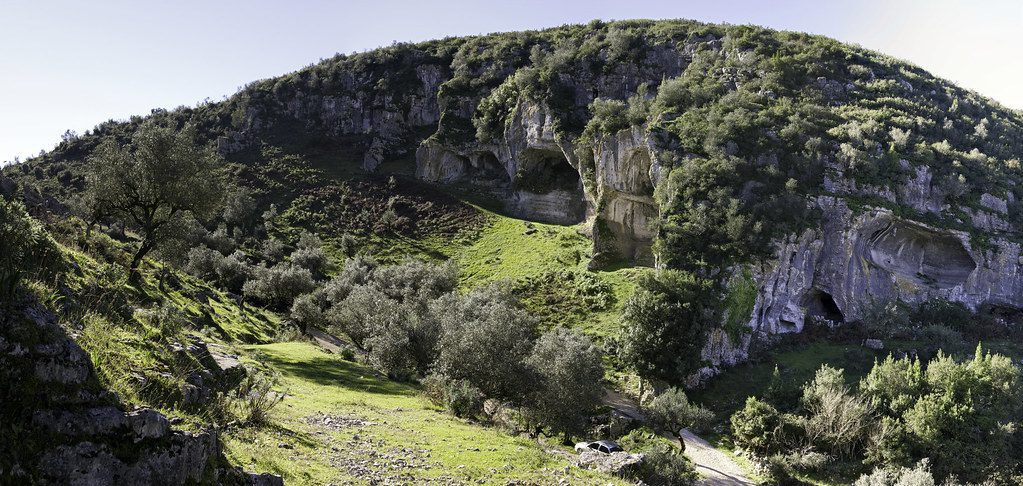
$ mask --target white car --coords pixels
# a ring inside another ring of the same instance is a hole
[[[576,443],[574,448],[577,452],[581,453],[588,450],[592,450],[603,453],[608,454],[615,452],[624,452],[624,450],[615,442],[607,440],[598,440],[600,441],[588,442],[584,442]]]

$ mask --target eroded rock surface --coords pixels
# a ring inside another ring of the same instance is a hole
[[[774,261],[752,268],[757,287],[756,302],[748,323],[749,331],[736,343],[726,332],[713,332],[702,355],[712,365],[700,372],[700,377],[712,376],[717,368],[746,360],[752,340],[775,334],[800,332],[809,319],[824,323],[850,322],[861,319],[869,306],[890,301],[917,303],[932,299],[943,299],[961,303],[976,312],[988,307],[1023,310],[1023,272],[1021,268],[1019,243],[996,234],[983,246],[975,245],[968,232],[936,227],[903,218],[881,208],[860,212],[852,211],[844,198],[822,195],[816,202],[823,215],[820,227],[807,230],[780,243]]]
[[[116,395],[104,389],[93,372],[90,358],[42,306],[25,297],[10,313],[0,314],[0,478],[2,484],[71,484],[94,485],[149,484],[155,485],[218,484],[226,480],[241,484],[251,478],[237,469],[220,469],[220,443],[212,430],[195,433],[173,430],[166,416],[152,409],[123,410]],[[251,476],[265,484],[280,484],[279,478]]]

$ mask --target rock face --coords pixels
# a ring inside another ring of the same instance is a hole
[[[596,252],[612,251],[635,263],[652,264],[654,259],[650,250],[654,235],[651,225],[659,213],[652,194],[661,168],[649,133],[642,127],[633,127],[602,139],[591,148],[583,149],[554,130],[555,118],[544,105],[525,101],[519,104],[501,139],[492,145],[474,144],[467,150],[426,143],[417,152],[417,176],[427,181],[446,184],[464,182],[488,188],[504,200],[508,212],[520,218],[559,224],[574,224],[589,220],[593,227],[593,236]]]
[[[726,333],[713,333],[702,354],[711,365],[700,372],[701,377],[713,375],[717,368],[746,360],[752,340],[775,334],[799,332],[810,319],[827,325],[860,320],[870,305],[893,301],[915,303],[938,298],[961,303],[972,310],[995,309],[1013,313],[1023,309],[1023,270],[1021,266],[1019,244],[996,234],[982,247],[974,244],[968,232],[936,227],[896,216],[889,210],[878,208],[860,212],[852,211],[842,197],[820,196],[816,202],[823,215],[821,225],[779,243],[775,261],[752,269],[758,289],[756,302],[748,323],[749,332],[736,344]]]
[[[641,454],[634,454],[626,452],[615,452],[607,454],[595,451],[590,450],[581,452],[578,458],[578,463],[579,467],[597,470],[606,474],[611,474],[619,476],[626,476],[636,471],[642,463],[644,456]]]
[[[0,428],[5,438],[0,444],[0,484],[86,484],[91,485],[216,483],[220,446],[213,432],[192,433],[171,430],[167,417],[147,408],[124,413],[117,405],[117,397],[102,388],[94,374],[89,356],[68,336],[51,315],[35,302],[27,301],[22,305],[16,305],[13,313],[0,315],[0,413],[3,418]],[[6,427],[21,424],[13,429]]]

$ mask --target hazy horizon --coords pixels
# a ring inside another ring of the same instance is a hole
[[[1014,109],[1023,108],[1023,91],[1017,88],[1023,76],[1023,59],[1017,52],[1023,45],[1023,2],[996,0],[979,7],[959,0],[887,2],[872,0],[832,5],[800,0],[765,3],[749,0],[726,2],[676,2],[640,1],[625,5],[606,1],[545,3],[533,0],[502,4],[456,1],[422,4],[411,2],[300,2],[301,8],[262,1],[251,2],[229,1],[210,5],[194,0],[142,10],[132,2],[116,1],[95,5],[62,0],[43,4],[17,0],[0,7],[0,41],[11,48],[0,52],[0,69],[10,74],[0,80],[0,162],[27,157],[52,148],[67,129],[81,133],[107,120],[147,114],[153,109],[195,105],[205,99],[220,100],[248,82],[286,74],[339,53],[361,52],[397,42],[417,42],[437,38],[545,28],[601,20],[688,18],[704,22],[746,24],[825,35],[904,60]]]

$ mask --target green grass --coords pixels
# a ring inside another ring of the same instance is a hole
[[[565,226],[527,222],[491,212],[492,223],[483,229],[477,239],[454,254],[462,273],[462,288],[470,288],[502,280],[520,281],[524,279],[569,271],[592,274],[610,287],[612,305],[596,310],[585,311],[569,319],[568,325],[598,338],[616,335],[620,326],[619,317],[621,306],[633,292],[638,275],[649,269],[629,267],[625,265],[597,271],[586,270],[592,255],[592,243],[579,226]],[[545,296],[539,296],[538,301],[543,301]]]
[[[784,381],[798,386],[812,379],[817,370],[824,364],[845,369],[846,382],[853,386],[870,371],[875,358],[882,359],[889,351],[874,351],[855,344],[838,344],[819,342],[813,344],[775,351],[769,358],[759,362],[739,365],[725,370],[719,375],[711,379],[705,387],[690,393],[694,400],[701,403],[715,413],[717,420],[726,423],[732,414],[744,405],[748,396],[764,396],[771,384],[774,369],[777,365]]]
[[[280,388],[288,393],[286,399],[272,413],[274,427],[229,429],[223,435],[226,456],[233,462],[251,470],[267,471],[282,475],[287,484],[365,483],[367,478],[351,474],[337,457],[363,458],[358,449],[369,442],[377,453],[392,453],[423,457],[432,468],[417,468],[405,482],[413,483],[439,477],[449,477],[458,481],[503,484],[515,480],[541,484],[557,483],[556,471],[563,471],[567,463],[544,452],[541,445],[526,438],[508,435],[493,428],[481,427],[451,416],[421,397],[417,388],[390,381],[367,367],[339,359],[304,341],[246,346],[244,350],[261,366],[281,372]],[[374,424],[326,430],[309,423],[306,418],[320,414],[360,418]],[[624,484],[613,478],[573,468],[565,479],[572,483]],[[370,460],[370,470],[374,461],[382,465],[375,472],[386,473],[385,459]]]

